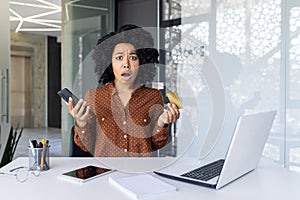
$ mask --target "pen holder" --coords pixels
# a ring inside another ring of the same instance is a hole
[[[29,164],[29,169],[30,171],[41,170],[41,171],[48,170],[50,169],[49,156],[49,150],[50,146],[46,146],[48,147],[40,148],[30,148],[29,146],[28,150]]]

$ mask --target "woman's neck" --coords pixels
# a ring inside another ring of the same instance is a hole
[[[136,87],[136,85],[134,84],[124,84],[116,82],[114,82],[114,85],[116,89],[119,93],[124,93],[125,91],[125,93],[129,91],[132,92]]]
[[[124,108],[125,108],[129,101],[131,97],[132,93],[135,89],[136,88],[135,85],[131,84],[126,85],[126,84],[115,83],[115,88],[120,99],[122,103]]]

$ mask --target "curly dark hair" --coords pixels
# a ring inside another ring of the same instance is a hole
[[[150,83],[153,79],[155,75],[156,69],[156,64],[158,63],[158,59],[159,53],[154,47],[154,42],[153,38],[150,33],[142,28],[135,25],[130,24],[122,26],[119,30],[115,32],[111,32],[99,39],[93,53],[92,57],[96,63],[95,72],[99,77],[98,81],[100,85],[113,82],[115,78],[113,71],[112,66],[111,60],[113,51],[116,45],[120,43],[130,43],[136,48],[136,52],[140,62],[139,72],[136,80],[139,84],[143,84]]]

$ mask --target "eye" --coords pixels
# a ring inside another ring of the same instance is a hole
[[[116,58],[114,59],[118,60],[122,60],[123,56],[119,55],[118,55],[114,57]]]
[[[130,60],[135,60],[133,61],[138,60],[138,57],[135,55],[131,55],[130,58]]]

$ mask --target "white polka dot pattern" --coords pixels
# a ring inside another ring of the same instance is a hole
[[[158,118],[163,111],[163,99],[161,93],[155,89],[144,87],[139,87],[133,92],[128,104],[124,107],[112,83],[107,85],[89,90],[85,97],[85,100],[91,109],[90,115],[86,126],[81,129],[75,126],[75,143],[85,150],[89,150],[95,157],[114,156],[122,157],[123,156],[151,156],[152,152],[162,147],[166,144],[168,137],[168,127],[164,127],[162,128],[157,125]],[[80,133],[83,131],[85,132],[84,134]]]

